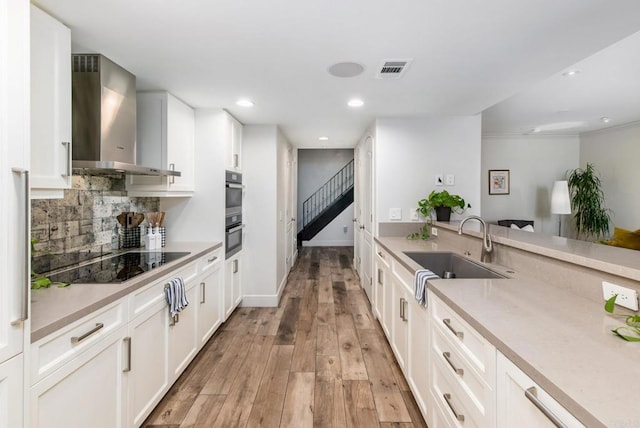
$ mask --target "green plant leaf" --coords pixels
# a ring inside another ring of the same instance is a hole
[[[604,307],[606,312],[613,313],[616,299],[617,299],[618,294],[614,294],[612,297],[607,300]]]
[[[52,282],[51,285],[54,285],[58,287],[58,288],[62,288],[66,287],[70,285],[70,283],[66,282]]]
[[[639,329],[632,329],[628,327],[620,327],[613,330],[612,331],[614,334],[623,339],[630,342],[640,342],[640,331],[637,330]],[[624,334],[620,332],[625,330],[630,331],[637,336],[631,336]]]
[[[36,278],[31,281],[31,288],[33,289],[48,288],[52,283],[50,279],[46,277],[38,277],[40,278]]]

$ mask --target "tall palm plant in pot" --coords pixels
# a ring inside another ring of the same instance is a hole
[[[604,207],[604,194],[601,187],[601,181],[593,165],[588,162],[584,169],[580,168],[575,169],[569,172],[568,177],[568,183],[571,199],[571,206],[574,213],[574,219],[577,230],[577,237],[584,240],[597,239],[609,234],[610,210]]]

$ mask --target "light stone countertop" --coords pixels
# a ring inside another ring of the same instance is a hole
[[[161,277],[190,263],[210,252],[222,246],[221,242],[204,243],[200,242],[188,243],[169,243],[163,248],[163,252],[189,252],[190,254],[177,260],[161,266],[122,283],[112,284],[85,284],[75,283],[63,288],[53,286],[45,289],[31,290],[31,339],[32,343],[81,318],[127,295],[133,291],[153,282]],[[132,251],[143,251],[143,249],[128,249]]]
[[[561,237],[529,232],[502,227],[495,225],[489,225],[490,234],[493,242],[567,262],[631,279],[640,282],[640,251],[633,250]],[[465,223],[463,233],[477,237],[482,237],[480,225],[476,220]],[[461,221],[452,221],[450,222],[435,222],[436,226],[457,232]]]
[[[640,343],[626,342],[614,336],[610,330],[623,324],[604,312],[602,305],[534,279],[507,273],[509,279],[445,279],[429,281],[428,289],[443,300],[483,336],[584,424],[589,427],[640,427],[640,407],[637,400],[640,395]],[[401,237],[383,237],[375,239],[406,268],[412,271],[421,267],[401,252],[405,251],[434,251],[433,244],[438,241],[409,241]],[[452,250],[442,243],[437,243],[437,251]],[[506,270],[495,265],[486,265],[503,274]]]

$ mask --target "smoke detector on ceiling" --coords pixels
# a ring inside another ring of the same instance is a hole
[[[385,60],[379,68],[377,73],[375,77],[379,79],[398,79],[403,76],[413,59],[395,59],[393,60]]]

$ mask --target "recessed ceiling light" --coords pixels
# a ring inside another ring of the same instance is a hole
[[[336,77],[347,78],[354,77],[360,75],[364,71],[364,67],[360,64],[353,62],[341,62],[330,66],[327,70],[330,74]]]
[[[360,99],[352,99],[348,101],[348,106],[351,107],[360,107],[364,105],[364,102]]]
[[[601,120],[604,123],[608,123],[612,120],[608,117],[601,117],[600,121]]]
[[[319,138],[320,141],[325,141],[329,140],[329,137],[325,136],[322,136],[320,137]]]
[[[573,77],[580,73],[580,70],[576,69],[572,70],[569,70],[562,73],[562,76],[567,77]]]
[[[246,107],[253,107],[254,105],[254,104],[251,100],[247,99],[240,99],[235,103],[239,106]]]

